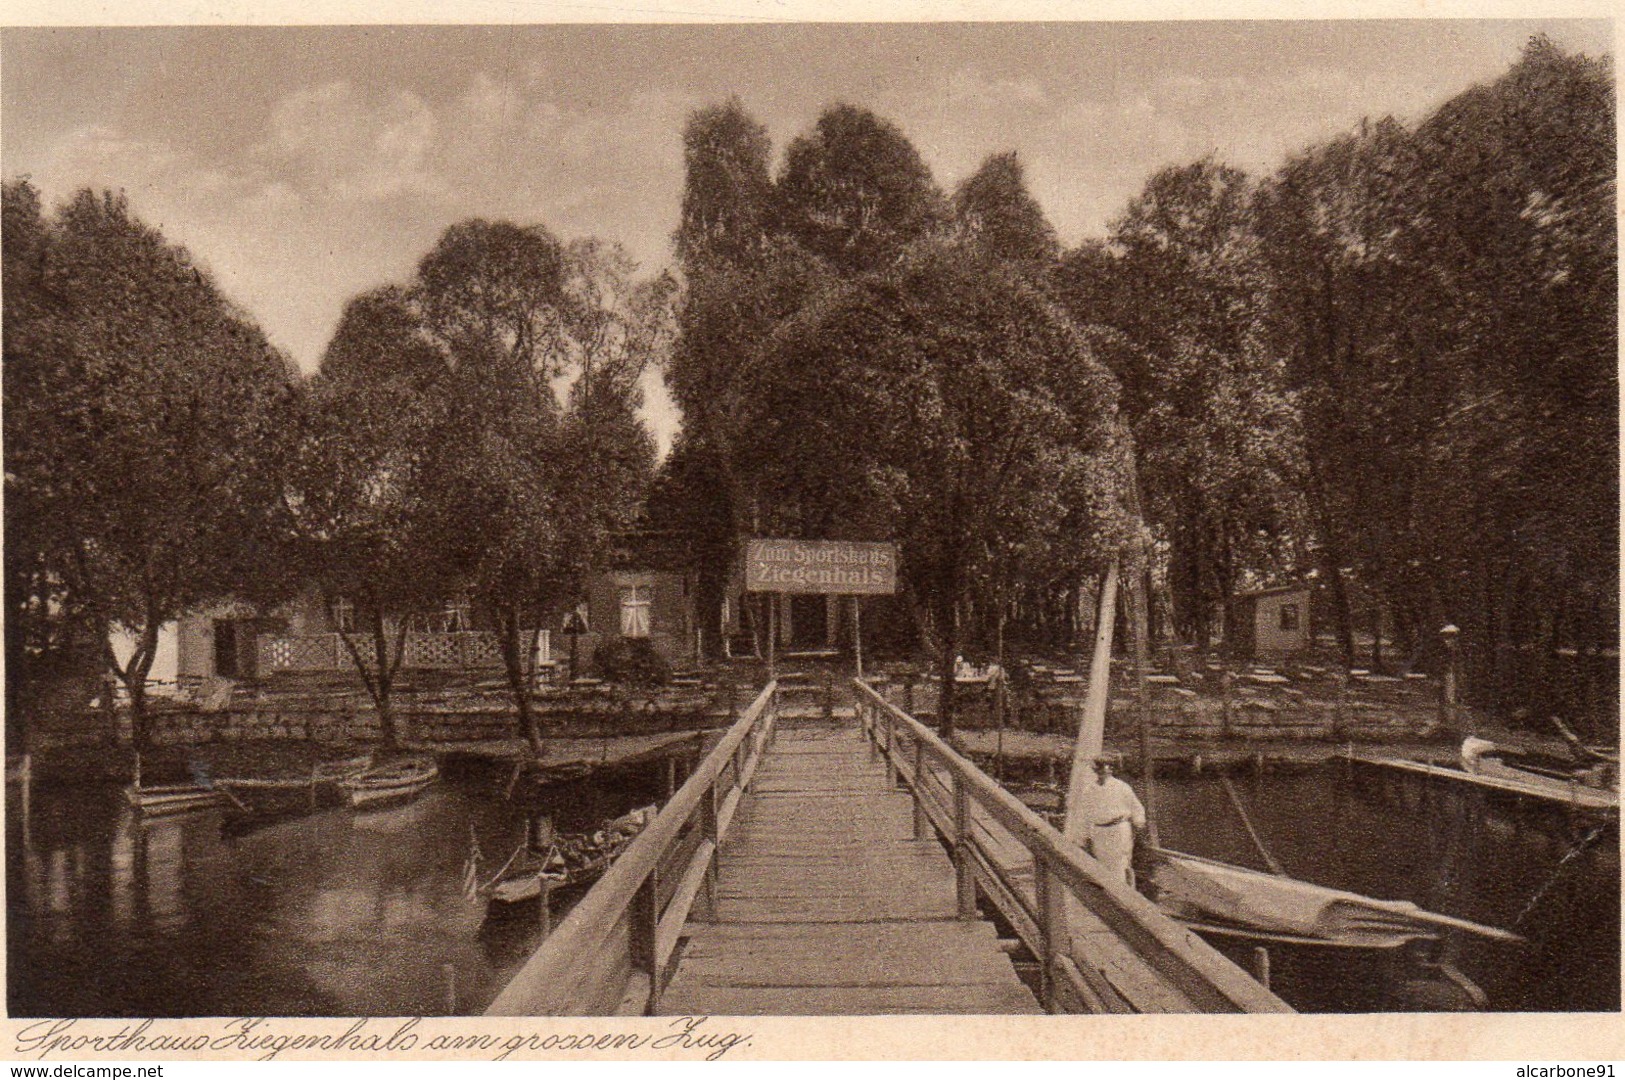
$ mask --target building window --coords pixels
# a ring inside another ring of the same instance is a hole
[[[651,588],[647,585],[627,585],[620,589],[620,622],[621,636],[631,638],[647,638],[650,633],[650,612]]]
[[[1297,604],[1282,604],[1279,610],[1279,622],[1281,631],[1296,631],[1299,627],[1299,609]]]
[[[347,599],[341,598],[333,602],[331,612],[334,628],[337,632],[350,633],[355,631],[353,604]]]

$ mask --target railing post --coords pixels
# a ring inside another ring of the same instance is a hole
[[[957,896],[957,917],[962,920],[973,920],[977,918],[973,859],[971,845],[971,828],[970,801],[968,789],[961,776],[949,763],[950,773],[953,778],[954,808],[954,843],[953,858],[956,874]]]
[[[884,731],[884,751],[888,785],[895,787],[897,780],[897,773],[894,755],[895,749],[894,717],[887,713],[882,713],[882,720]]]
[[[700,802],[701,837],[714,843],[713,854],[706,868],[698,906],[701,910],[700,921],[716,921],[718,867],[721,855],[718,828],[716,789],[714,782]]]
[[[1051,873],[1043,857],[1034,851],[1035,908],[1040,938],[1040,1000],[1047,1012],[1056,1012],[1055,975],[1056,963],[1065,930],[1065,918],[1064,905],[1060,902],[1062,889]]]
[[[647,971],[650,981],[649,991],[644,1015],[652,1015],[656,1009],[663,982],[663,972],[658,955],[657,936],[659,917],[658,903],[659,873],[658,866],[642,884],[634,897],[631,912],[631,962],[633,969]]]
[[[553,880],[542,876],[540,887],[538,928],[541,940],[545,940],[551,933],[553,928],[552,924],[551,895],[553,888]]]
[[[924,741],[916,736],[914,740],[913,771],[913,835],[916,840],[927,839],[928,820],[923,800],[925,749]]]

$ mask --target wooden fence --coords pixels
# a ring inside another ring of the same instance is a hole
[[[950,849],[956,869],[961,917],[973,917],[978,885],[1040,963],[1041,1001],[1049,1012],[1291,1012],[1290,1008],[1239,968],[1122,881],[1114,880],[1090,857],[917,720],[890,703],[864,681],[854,680],[860,719],[870,740],[914,798],[914,835],[923,839],[933,827]]]
[[[777,682],[770,682],[652,821],[545,941],[485,1012],[490,1016],[654,1015],[669,977],[669,965],[691,911],[705,918],[714,910],[718,851],[737,813],[742,796],[765,751],[775,718]]]

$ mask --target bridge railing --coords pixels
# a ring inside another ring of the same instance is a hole
[[[770,739],[776,712],[776,682],[769,682],[665,806],[543,943],[487,1009],[486,1015],[517,1016],[653,1014],[669,978],[671,960],[691,912],[702,918],[714,911],[718,852]]]
[[[975,919],[978,884],[1040,963],[1042,1002],[1049,1012],[1135,1012],[1158,1008],[1205,1012],[1290,1012],[1290,1008],[1222,955],[1123,882],[1111,877],[1098,863],[917,720],[890,703],[864,681],[854,680],[860,720],[876,752],[884,756],[889,772],[908,787],[914,800],[913,834],[924,839],[933,828],[950,848],[956,872],[959,917]],[[1126,971],[1143,963],[1156,973],[1155,981],[1136,986]],[[1125,954],[1137,958],[1133,964],[1121,963]]]

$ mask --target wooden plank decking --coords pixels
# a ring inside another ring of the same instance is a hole
[[[1041,1013],[1042,1009],[1001,950],[990,922],[958,919],[954,868],[939,841],[913,839],[912,799],[892,785],[853,720],[785,719],[781,722],[722,851],[714,921],[688,924],[691,938],[659,1006],[663,1014],[801,1015]]]

